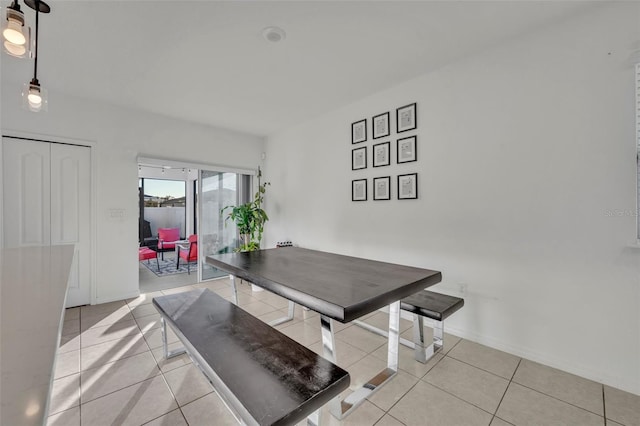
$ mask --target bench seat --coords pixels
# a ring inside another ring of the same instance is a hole
[[[191,291],[153,298],[153,303],[161,316],[163,324],[163,341],[166,356],[171,356],[166,347],[166,323],[172,328],[184,345],[187,353],[210,381],[222,399],[238,419],[249,425],[287,425],[294,424],[314,414],[324,405],[349,386],[350,378],[347,372],[221,297],[207,289],[199,289]],[[319,421],[318,415],[311,423]]]
[[[424,290],[401,300],[400,309],[409,312],[413,314],[413,342],[400,337],[400,343],[410,348],[414,349],[414,358],[421,363],[426,363],[433,355],[441,350],[443,345],[444,327],[444,320],[452,314],[464,306],[464,299],[456,297],[425,290]],[[429,345],[425,347],[424,338],[424,317],[434,320],[433,329],[433,342]],[[388,332],[365,322],[356,320],[354,323],[359,326],[380,335],[388,337]]]

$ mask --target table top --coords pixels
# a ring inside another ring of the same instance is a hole
[[[73,245],[60,246],[12,248],[0,250],[0,348],[0,371],[1,375],[0,398],[0,425],[41,425],[46,423],[46,411],[48,396],[53,377],[54,360],[59,343],[69,274],[74,252]]]
[[[264,288],[321,314],[344,323],[351,321],[424,289],[441,281],[442,275],[437,271],[294,247],[277,248],[250,252],[229,253],[207,256],[207,263],[249,282]]]

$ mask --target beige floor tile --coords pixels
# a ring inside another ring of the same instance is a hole
[[[337,362],[334,363],[346,370],[353,364],[367,356],[366,352],[361,350],[342,341],[336,339],[336,350]],[[323,356],[323,346],[321,341],[319,341],[307,346],[312,350],[318,354]]]
[[[79,319],[75,319],[65,320],[63,323],[63,327],[61,335],[63,336],[77,334],[80,332],[80,319],[78,318]]]
[[[98,367],[102,365],[143,353],[149,350],[148,346],[141,333],[123,337],[122,339],[112,340],[99,344],[84,348],[80,351],[81,369],[85,370]]]
[[[512,426],[512,424],[507,422],[503,420],[498,417],[494,417],[492,421],[491,422],[490,426]]]
[[[601,426],[605,423],[603,418],[587,411],[543,394],[515,383],[511,383],[496,414],[500,418],[510,423],[520,426],[559,425]]]
[[[394,405],[417,383],[419,379],[403,371],[399,371],[399,373],[388,382],[383,385],[377,392],[368,398],[368,400],[378,407],[385,411],[387,411]]]
[[[158,313],[138,318],[134,318],[138,326],[143,333],[152,329],[161,327],[161,320],[160,322],[161,317]]]
[[[80,335],[80,343],[82,348],[106,342],[106,341],[119,339],[130,335],[140,333],[139,328],[134,320],[118,322],[104,327],[93,328],[85,331]]]
[[[145,304],[134,307],[131,311],[133,317],[137,319],[143,317],[151,315],[158,315],[158,311],[154,305],[152,304]]]
[[[75,374],[60,379],[54,380],[51,392],[51,398],[49,408],[49,414],[55,414],[80,405],[80,374]]]
[[[274,320],[288,316],[288,312],[285,310],[277,310],[265,314],[257,316],[257,318],[264,322],[268,323]],[[294,317],[292,320],[278,325],[275,327],[280,330],[285,327],[303,321]]]
[[[121,426],[134,425],[140,425],[157,418],[178,408],[174,398],[161,375],[145,381],[128,387],[81,405],[81,416],[83,425],[100,426],[108,426],[117,425]]]
[[[456,336],[449,334],[445,332],[443,339],[443,347],[439,353],[444,355],[448,354],[450,350],[459,344],[463,340]],[[423,330],[423,335],[425,344],[430,344],[433,340],[433,328],[425,325]],[[401,332],[401,337],[409,341],[413,341],[413,327],[412,327],[402,333]]]
[[[404,424],[390,415],[387,414],[381,418],[375,425],[376,426],[404,426]]]
[[[152,349],[152,353],[158,365],[162,372],[166,372],[182,366],[190,364],[191,360],[188,355],[184,354],[167,359],[164,358],[163,347]],[[183,347],[182,342],[176,342],[168,345],[168,349],[171,351]]]
[[[162,347],[162,335],[161,328],[154,328],[143,333],[143,337],[147,342],[148,346],[152,349]],[[171,326],[167,326],[167,343],[174,343],[180,341],[176,335],[170,327]]]
[[[46,426],[80,426],[80,407],[78,406],[65,411],[56,414],[50,415],[47,419]]]
[[[444,357],[436,366],[423,377],[423,380],[445,391],[490,413],[494,414],[507,388],[509,381],[493,374],[448,357]]]
[[[386,363],[371,355],[367,355],[367,356],[356,362],[349,367],[348,371],[351,377],[349,389],[356,390],[360,388],[376,375],[386,368]]]
[[[202,282],[193,285],[194,288],[207,288],[213,291],[224,288],[231,288],[231,281],[227,278],[223,278],[215,280]]]
[[[61,336],[59,349],[58,350],[59,354],[68,352],[80,349],[80,342],[81,340],[80,333],[72,333],[74,334],[65,335]]]
[[[144,424],[144,426],[188,426],[181,411],[179,409],[171,412],[149,422]]]
[[[451,357],[510,380],[518,365],[520,358],[495,349],[466,340],[462,340],[447,353]]]
[[[146,352],[92,369],[86,370],[81,373],[82,389],[81,400],[83,404],[87,402],[153,377],[161,373],[151,352]]]
[[[388,413],[408,426],[422,426],[428,418],[428,424],[443,425],[487,426],[492,419],[492,415],[445,392],[423,381],[419,381]]]
[[[606,413],[607,418],[623,424],[627,426],[640,426],[640,396],[636,395],[617,389],[608,386],[604,386]]]
[[[296,304],[296,308],[294,312],[294,318],[305,321],[310,319],[315,318],[319,321],[320,315],[316,312],[308,309],[304,309],[304,308]]]
[[[338,420],[330,414],[326,408],[322,411],[321,426],[374,426],[385,414],[385,412],[374,405],[370,402],[366,400],[350,414],[346,418],[341,421]]]
[[[188,291],[194,290],[196,288],[192,286],[194,285],[185,285],[187,286],[183,286],[164,290],[161,290],[162,294],[164,295],[175,294]]]
[[[130,309],[132,309],[138,306],[146,304],[151,304],[154,297],[162,296],[162,291],[155,291],[157,292],[144,293],[139,296],[135,298],[127,299],[126,301]]]
[[[276,308],[264,302],[257,301],[252,303],[250,303],[240,307],[244,310],[255,316],[263,315],[267,313],[274,312]]]
[[[601,384],[549,367],[527,360],[523,359],[519,365],[513,378],[513,381],[520,384],[592,412],[601,416],[604,416],[603,405],[603,389]]]
[[[246,293],[240,291],[239,290],[237,294],[239,306],[241,306],[241,307],[246,304],[253,303],[259,301],[259,300]],[[232,293],[231,295],[225,298],[225,299],[231,301],[233,304],[233,298]]]
[[[232,290],[229,286],[226,286],[222,287],[218,287],[211,290],[213,291],[221,297],[226,298],[231,298],[232,296]]]
[[[284,334],[295,340],[301,344],[307,346],[319,341],[322,339],[320,327],[316,327],[312,325],[308,325],[305,321],[301,321],[282,328],[280,331]]]
[[[80,307],[77,307],[73,308],[69,308],[65,309],[64,317],[64,321],[74,320],[75,319],[79,319],[80,317]]]
[[[127,305],[115,312],[111,313],[98,313],[94,315],[83,317],[81,319],[81,331],[83,332],[90,329],[99,328],[122,322],[132,321],[134,319]]]
[[[335,338],[344,341],[368,353],[370,353],[382,346],[387,344],[387,338],[380,336],[356,326],[352,326],[335,333]]]
[[[213,387],[208,381],[200,370],[194,364],[189,364],[164,373],[165,378],[177,401],[179,406],[183,406],[214,391]]]
[[[403,345],[399,345],[398,360],[399,369],[409,373],[417,378],[421,378],[435,366],[443,357],[442,353],[437,353],[425,363],[420,362],[415,360],[414,355],[414,350]],[[387,361],[388,345],[383,345],[372,353],[372,355],[386,362]]]
[[[123,300],[117,301],[106,303],[94,305],[89,305],[80,307],[80,316],[90,316],[98,314],[107,313],[112,313],[118,310],[124,306],[126,306],[126,302]]]
[[[207,395],[182,407],[181,409],[189,426],[208,426],[212,425],[212,419],[215,419],[215,426],[237,426],[238,423],[215,392]]]
[[[282,297],[272,293],[267,293],[267,296],[260,300],[278,309],[288,309],[289,301]],[[297,305],[294,309],[302,309],[301,305]]]
[[[80,350],[70,351],[71,352],[59,353],[56,357],[56,363],[54,375],[55,379],[78,373],[80,370]]]
[[[377,311],[372,315],[368,317],[363,321],[373,326],[385,331],[388,331],[389,327],[389,316],[387,312]],[[412,322],[406,319],[402,318],[400,320],[400,329],[399,327],[401,333],[408,330],[413,326]]]

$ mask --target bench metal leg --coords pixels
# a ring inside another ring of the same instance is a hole
[[[238,306],[237,286],[236,285],[236,278],[234,275],[230,275],[231,284],[232,294],[233,303]]]
[[[168,350],[167,337],[167,330],[166,323],[164,317],[161,317],[161,333],[163,346],[163,350],[165,359],[167,359],[186,353],[186,349],[184,347],[170,351]]]
[[[400,320],[400,301],[392,303],[389,307],[389,320],[387,367],[382,371],[369,380],[359,389],[350,394],[340,402],[337,397],[329,403],[329,408],[332,415],[340,420],[344,419],[348,415],[367,398],[396,375],[398,370],[398,356],[400,336],[399,328]],[[331,325],[331,319],[321,316],[321,320],[324,356],[332,362],[336,363],[333,331]],[[329,331],[326,330],[325,322],[329,324]]]

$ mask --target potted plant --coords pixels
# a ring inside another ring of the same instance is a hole
[[[226,206],[221,211],[221,216],[226,210],[230,210],[225,219],[225,226],[229,219],[233,220],[237,227],[240,236],[241,244],[235,251],[252,251],[259,250],[265,224],[269,219],[266,213],[262,208],[266,187],[271,184],[267,182],[260,184],[261,170],[258,168],[258,189],[254,196],[254,200],[238,206]]]

